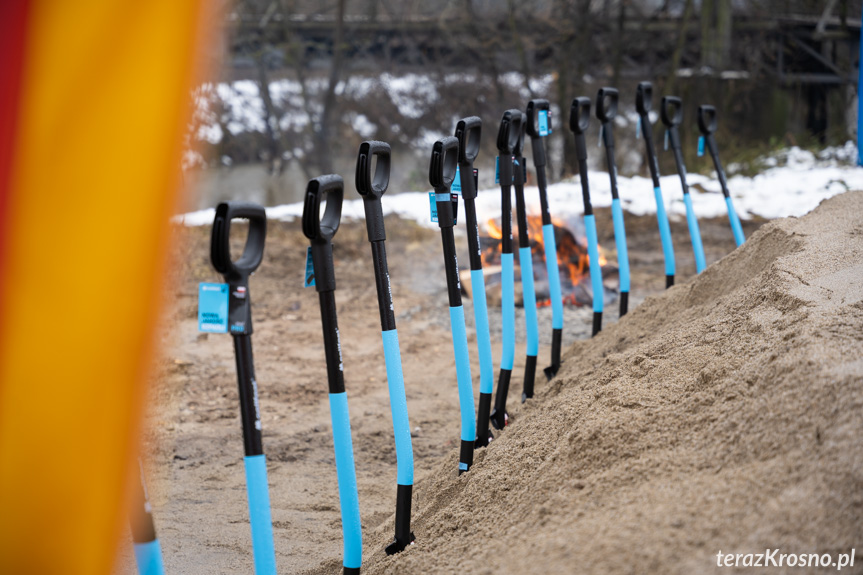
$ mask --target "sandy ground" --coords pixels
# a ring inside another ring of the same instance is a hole
[[[468,474],[454,478],[455,453],[447,454],[418,489],[419,510],[414,520],[419,544],[397,558],[373,552],[386,540],[386,527],[378,528],[370,538],[366,573],[547,573],[707,573],[738,570],[717,568],[717,553],[763,553],[767,548],[795,554],[860,553],[863,542],[863,309],[863,192],[852,192],[827,201],[805,218],[776,221],[763,226],[747,243],[692,281],[646,299],[637,309],[594,339],[571,345],[561,374],[521,411],[519,421],[488,447]],[[787,566],[766,572],[835,572],[837,567],[805,569]],[[859,560],[841,572],[863,573],[863,561]]]
[[[733,393],[711,389],[731,376],[738,362],[725,366],[694,362],[688,380],[643,393],[662,378],[652,365],[675,362],[654,341],[664,333],[702,321],[689,344],[683,334],[672,344],[687,350],[698,341],[723,342],[736,321],[723,301],[773,262],[767,254],[759,259],[760,266],[737,269],[759,249],[740,250],[693,283],[694,265],[685,222],[673,222],[680,285],[662,298],[643,298],[663,291],[664,277],[655,217],[626,216],[632,272],[631,314],[615,329],[617,304],[607,306],[604,335],[588,343],[591,309],[567,307],[565,340],[566,366],[552,383],[537,379],[537,400],[519,404],[524,356],[522,314],[517,319],[519,339],[509,405],[512,423],[487,450],[478,450],[475,470],[457,480],[454,470],[459,434],[459,415],[439,233],[395,217],[387,218],[388,251],[416,462],[415,517],[417,544],[395,558],[386,558],[382,550],[391,537],[395,498],[396,464],[372,266],[363,222],[345,222],[335,239],[336,292],[357,469],[367,571],[404,573],[499,570],[510,563],[520,565],[514,572],[572,572],[574,559],[589,551],[591,568],[633,573],[648,559],[665,571],[700,565],[715,545],[696,550],[676,544],[689,530],[667,525],[716,512],[709,503],[698,502],[696,484],[689,485],[688,511],[675,509],[639,525],[638,514],[653,517],[656,494],[638,492],[650,486],[634,480],[662,472],[663,505],[673,505],[677,484],[700,467],[692,463],[673,466],[674,446],[711,439],[729,441],[728,453],[718,452],[709,473],[740,474],[732,456],[753,438],[741,438],[746,421],[722,423],[720,437],[710,426],[711,416],[690,412],[704,402],[735,410],[758,379]],[[177,272],[172,281],[172,306],[164,325],[163,356],[158,362],[146,441],[146,467],[156,523],[169,574],[251,573],[253,568],[242,456],[242,440],[231,336],[197,333],[197,282],[221,280],[208,263],[209,227],[176,230]],[[264,263],[250,282],[255,332],[253,340],[279,572],[336,573],[341,563],[341,529],[318,301],[314,290],[301,288],[306,244],[299,223],[270,222]],[[726,219],[700,222],[709,264],[735,250]],[[541,341],[539,368],[548,364],[552,310],[539,309]],[[609,210],[597,212],[601,245],[614,246]],[[656,521],[664,526],[647,548],[633,538],[637,526],[652,530]],[[475,387],[478,394],[478,377],[470,302],[465,301]],[[126,543],[116,573],[135,573]],[[761,321],[793,324],[779,310]],[[663,457],[641,458],[656,440]],[[603,564],[598,555],[604,548],[617,553]],[[579,533],[595,533],[593,547],[587,546]],[[497,334],[492,341],[496,365],[501,351]],[[826,420],[822,425],[823,441],[833,441]],[[762,223],[744,222],[747,237]],[[492,328],[500,322],[499,309],[491,309]],[[798,515],[812,509],[792,506],[787,512]],[[568,467],[541,473],[555,461]],[[457,238],[459,253],[466,254],[466,239]],[[617,378],[624,368],[641,374]],[[845,543],[838,537],[823,550]],[[656,325],[643,323],[648,314]]]

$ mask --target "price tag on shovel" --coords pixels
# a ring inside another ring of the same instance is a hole
[[[225,283],[199,283],[198,310],[198,330],[207,333],[226,333],[228,329],[228,316],[229,286]]]

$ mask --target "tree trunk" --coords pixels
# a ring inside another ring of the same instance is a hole
[[[313,161],[317,164],[322,174],[328,174],[333,172],[333,163],[332,159],[335,154],[334,144],[334,121],[336,117],[336,88],[340,79],[343,65],[344,21],[346,0],[338,0],[334,34],[333,57],[319,125],[315,138],[316,142]]]
[[[677,42],[672,57],[671,65],[666,86],[666,93],[673,95],[675,94],[677,75],[686,41],[688,24],[693,10],[693,0],[686,0],[682,17],[679,25]]]

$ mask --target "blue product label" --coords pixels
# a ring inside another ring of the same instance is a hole
[[[499,156],[495,158],[495,184],[499,184],[500,182],[500,171],[499,160]]]
[[[637,121],[636,132],[636,139],[640,139],[641,135],[641,129],[642,121],[640,115]]]
[[[307,254],[305,266],[304,283],[304,287],[308,287],[315,286],[315,278],[314,269],[311,246],[307,246]]]
[[[451,192],[455,194],[460,195],[462,190],[461,183],[460,172],[460,168],[457,166],[455,177],[451,186]]]
[[[705,142],[704,136],[700,136],[698,142],[697,154],[699,158],[700,157],[703,156],[704,152],[704,148]]]
[[[666,130],[664,136],[664,150],[668,151],[669,137],[669,130]]]
[[[436,196],[435,192],[429,192],[430,210],[431,222],[438,222],[437,208],[436,203]]]
[[[549,112],[546,110],[540,110],[538,114],[538,131],[540,136],[546,136],[551,133],[550,124],[548,116]]]
[[[220,283],[199,283],[198,329],[202,332],[215,333],[228,333],[228,307],[229,289],[228,284]]]

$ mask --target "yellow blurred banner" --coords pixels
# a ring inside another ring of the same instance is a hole
[[[14,117],[14,127],[0,145],[0,339],[0,574],[109,574],[119,538],[128,529],[125,504],[138,441],[166,261],[169,219],[180,182],[179,160],[204,17],[201,1],[164,0],[125,2],[94,0],[9,2],[0,9],[0,44],[15,44],[14,32],[21,35],[20,51],[7,53],[0,69],[0,81],[14,77],[18,57],[19,82],[0,82],[4,91],[18,96],[0,98],[0,119]]]

